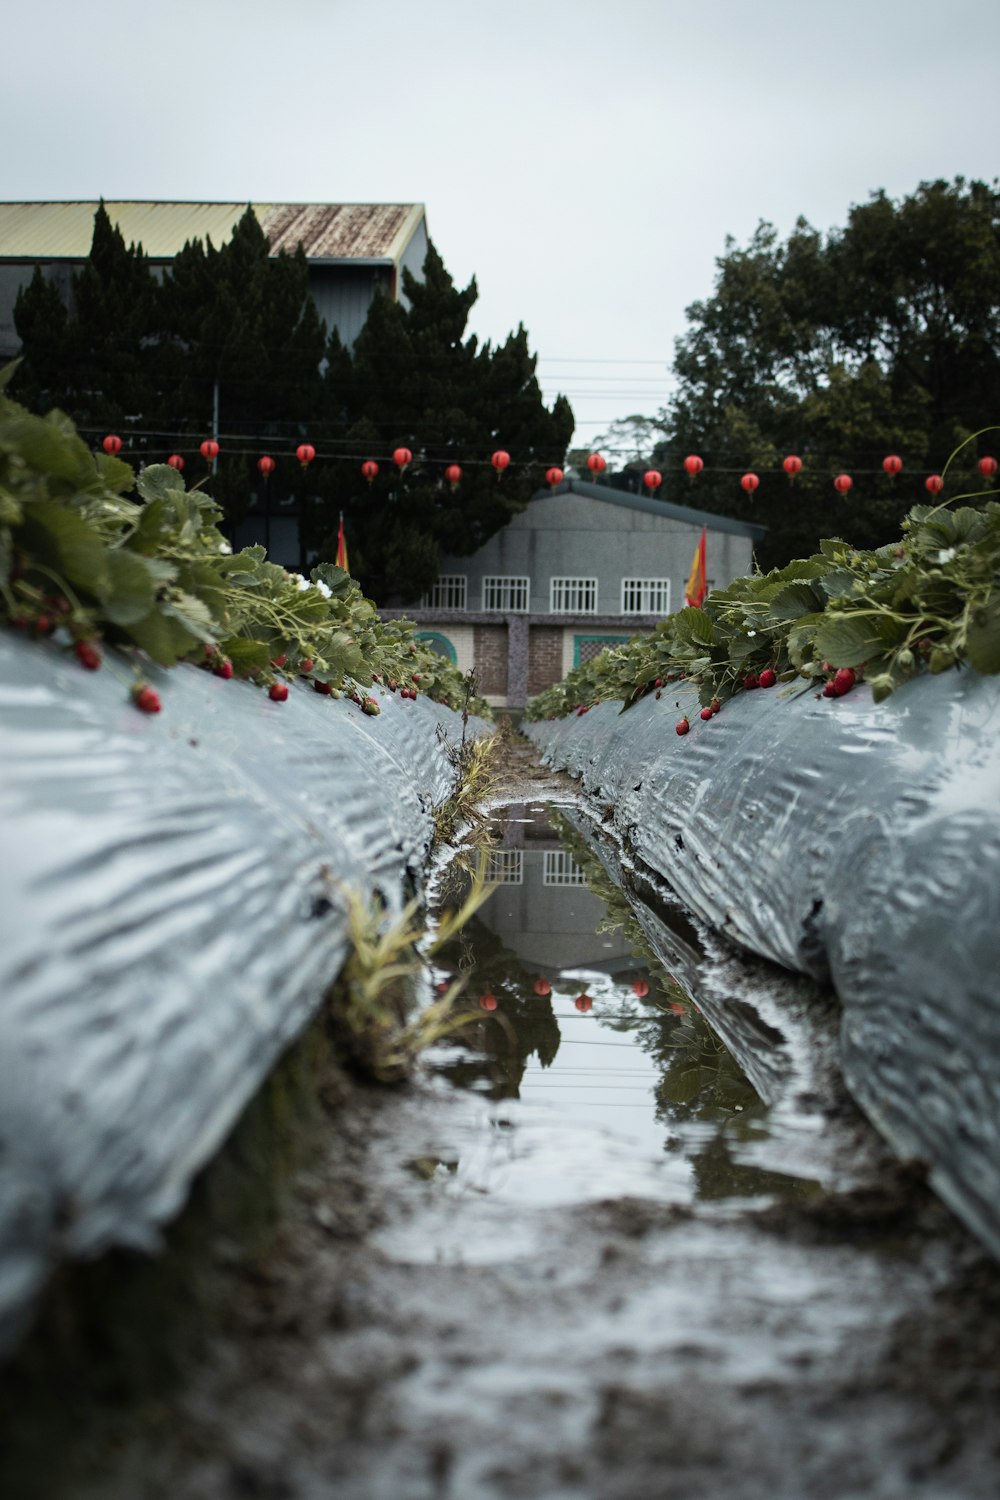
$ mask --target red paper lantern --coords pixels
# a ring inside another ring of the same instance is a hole
[[[593,999],[585,994],[582,994],[575,999],[574,1004],[578,1011],[583,1012],[589,1012],[593,1006]]]
[[[596,452],[590,454],[586,461],[586,466],[595,477],[600,475],[607,468],[607,464],[602,454]]]
[[[986,478],[992,478],[997,474],[998,468],[998,463],[997,459],[991,456],[984,456],[978,460],[977,467],[981,475]]]
[[[892,479],[901,472],[903,465],[903,461],[898,455],[890,454],[883,459],[882,467],[885,473]]]
[[[536,995],[543,998],[549,996],[551,992],[551,985],[544,977],[537,977],[533,984],[533,990]]]
[[[651,492],[657,489],[662,482],[662,474],[658,471],[654,469],[647,470],[643,477],[643,482],[646,488]]]
[[[793,480],[802,470],[803,466],[803,460],[798,456],[790,453],[783,461],[783,468],[788,477]]]
[[[296,457],[304,469],[315,459],[315,449],[310,443],[301,443],[296,450]]]
[[[185,466],[185,460],[180,454],[172,454],[167,460],[167,464],[179,472],[183,470]]]
[[[687,456],[683,462],[683,467],[685,471],[692,480],[704,469],[704,462],[700,456],[693,454]]]
[[[370,486],[379,473],[379,466],[377,462],[373,460],[366,460],[361,466],[361,473]]]
[[[490,461],[497,473],[498,477],[501,477],[503,472],[510,464],[510,454],[503,450],[497,450],[492,455]]]
[[[853,482],[852,477],[844,473],[837,475],[834,481],[834,486],[840,494],[845,495],[850,491],[853,486]]]
[[[740,483],[743,489],[750,495],[759,487],[760,481],[758,476],[752,472],[747,472],[741,478]]]
[[[564,472],[561,468],[553,466],[549,468],[546,473],[546,481],[553,489],[563,481],[564,476]]]
[[[115,434],[109,434],[102,440],[102,446],[105,452],[111,456],[115,456],[120,452],[123,445],[120,437]]]
[[[445,478],[453,491],[458,487],[462,477],[462,470],[460,466],[456,464],[450,464],[445,471]]]
[[[257,467],[265,479],[269,477],[276,467],[276,463],[274,459],[268,455],[261,456],[257,463]]]
[[[398,447],[393,454],[393,460],[402,473],[411,463],[413,455],[411,450],[405,447]]]
[[[944,482],[943,477],[937,474],[932,474],[925,481],[925,488],[933,495],[940,494],[944,487]]]
[[[213,461],[217,457],[220,450],[218,442],[213,439],[205,439],[200,446],[200,451],[203,457],[209,462]]]

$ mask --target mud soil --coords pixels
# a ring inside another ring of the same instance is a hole
[[[616,1194],[613,1186],[577,1201],[511,1203],[504,1171],[534,1127],[506,1107],[426,1078],[402,1090],[377,1092],[340,1083],[333,1091],[324,1148],[295,1178],[287,1211],[266,1249],[249,1258],[220,1238],[206,1246],[216,1281],[215,1307],[198,1353],[173,1389],[136,1409],[108,1409],[67,1482],[47,1492],[82,1500],[488,1500],[695,1500],[731,1496],[736,1500],[993,1500],[1000,1491],[1000,1274],[923,1185],[919,1170],[895,1164],[834,1082],[811,1105],[826,1121],[816,1145],[829,1187],[785,1199],[692,1199],[690,1194]],[[508,795],[567,790],[515,746]]]

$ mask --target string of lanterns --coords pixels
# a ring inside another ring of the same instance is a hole
[[[689,454],[683,459],[682,468],[692,483],[705,469],[704,461],[698,454]],[[791,483],[803,472],[804,464],[801,456],[790,454],[783,459],[782,468]],[[402,446],[393,450],[392,461],[401,476],[414,461],[410,448]],[[991,480],[997,475],[1000,464],[996,458],[986,455],[977,460],[977,470],[984,479]],[[596,481],[607,468],[607,459],[599,452],[591,452],[586,459],[586,467]],[[508,451],[497,449],[488,460],[500,480],[512,461]],[[313,444],[304,441],[295,449],[295,455],[304,472],[317,456]],[[902,457],[890,453],[882,460],[882,470],[893,481],[904,468]],[[664,475],[651,467],[642,476],[643,487],[652,495],[661,487]],[[444,478],[454,493],[461,483],[463,471],[458,463],[451,463],[444,469]],[[199,451],[208,463],[213,463],[220,453],[218,440],[210,438],[201,442]],[[748,470],[739,480],[740,485],[751,498],[762,482],[757,473]],[[370,487],[380,472],[380,465],[375,459],[367,459],[360,465],[360,471]],[[107,434],[102,441],[103,450],[111,457],[119,454],[124,443],[118,434]],[[846,496],[854,486],[852,475],[840,472],[832,481],[839,495]],[[266,480],[276,469],[276,459],[266,454],[257,459],[257,468]],[[564,470],[556,465],[546,470],[545,480],[553,490],[564,481]],[[939,495],[945,486],[941,474],[931,474],[923,482],[931,495]],[[180,472],[185,466],[185,459],[177,452],[167,458],[167,464]]]

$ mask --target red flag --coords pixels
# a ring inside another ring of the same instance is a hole
[[[343,512],[340,513],[336,558],[336,565],[341,568],[346,572],[349,572],[348,562],[348,558],[344,525]]]
[[[706,554],[706,527],[703,526],[701,536],[695,551],[685,591],[685,605],[700,608],[707,591]]]

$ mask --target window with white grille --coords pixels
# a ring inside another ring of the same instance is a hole
[[[523,883],[523,856],[520,850],[489,850],[487,861],[486,882],[490,884],[519,885]]]
[[[596,613],[598,589],[597,578],[552,577],[550,581],[550,612],[555,613]]]
[[[544,851],[543,886],[586,886],[586,878],[583,870],[569,855],[562,851]]]
[[[428,608],[465,611],[467,607],[467,579],[465,575],[440,575],[430,593],[424,596],[421,601],[421,607]]]
[[[482,609],[486,611],[507,612],[528,612],[530,581],[528,577],[497,575],[483,576],[482,585]]]
[[[670,580],[661,578],[648,578],[644,579],[624,579],[622,583],[622,606],[620,611],[624,614],[665,615],[670,613]]]

